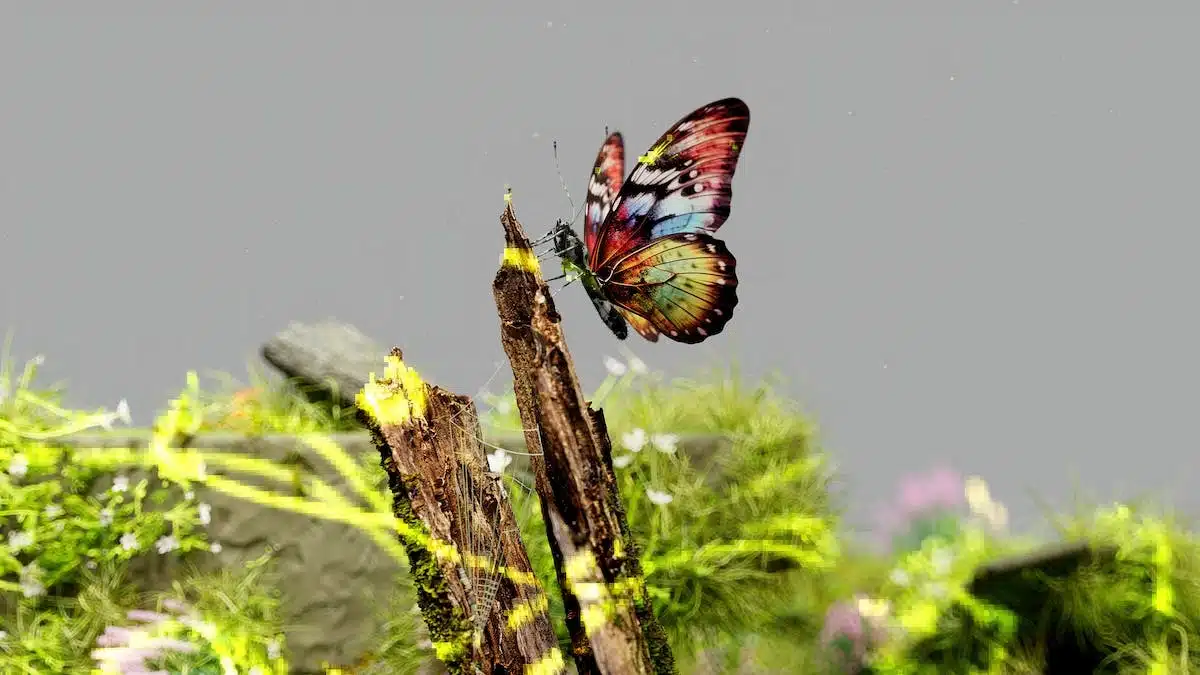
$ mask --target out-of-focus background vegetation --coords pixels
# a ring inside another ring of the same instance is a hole
[[[608,361],[609,377],[594,395],[608,420],[621,496],[640,546],[648,588],[685,673],[1066,673],[1050,652],[1070,642],[1101,672],[1183,675],[1200,666],[1200,547],[1189,528],[1147,505],[1093,505],[1050,518],[1062,542],[1084,542],[1115,553],[1024,576],[1014,586],[1038,584],[1039,604],[1006,603],[977,589],[981,570],[1056,543],[1010,531],[1001,495],[991,495],[984,479],[943,467],[918,467],[897,479],[894,500],[869,539],[850,536],[841,525],[836,459],[822,449],[814,422],[770,381],[746,381],[734,367],[717,368],[689,379],[665,380],[636,359]],[[358,630],[366,646],[354,663],[328,664],[346,673],[438,672],[383,505],[366,496],[354,507],[315,482],[300,480],[294,461],[180,450],[176,441],[218,432],[251,438],[287,433],[306,438],[364,494],[386,495],[385,478],[374,450],[352,451],[310,440],[357,430],[352,411],[311,402],[293,385],[252,369],[247,381],[189,375],[186,386],[135,447],[84,447],[64,441],[83,433],[127,434],[128,410],[69,410],[61,408],[61,390],[36,380],[40,359],[19,360],[6,353],[0,375],[0,667],[3,673],[218,673],[289,673],[289,636],[323,628],[283,614],[272,541],[261,541],[262,554],[235,568],[211,564],[223,553],[206,490],[307,518],[339,517],[361,532],[399,571],[373,592],[388,599]],[[492,469],[503,473],[535,567],[550,593],[555,624],[563,628],[549,549],[521,454],[496,448],[488,458]],[[500,390],[479,395],[485,439],[512,436],[520,426],[512,396]],[[258,477],[274,488],[227,480],[217,465]],[[169,573],[148,589],[145,576],[165,565]]]

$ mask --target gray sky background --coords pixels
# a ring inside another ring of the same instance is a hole
[[[451,3],[472,17],[398,11],[399,2],[175,3],[192,11],[112,0],[101,3],[0,3],[0,326],[16,330],[16,355],[47,354],[47,380],[67,379],[73,404],[111,406],[126,396],[143,425],[179,389],[189,368],[242,372],[262,341],[291,321],[336,316],[387,344],[399,344],[428,379],[464,393],[475,393],[503,359],[490,287],[502,243],[498,223],[505,183],[513,185],[518,216],[533,233],[568,213],[550,149],[557,137],[564,176],[578,204],[606,125],[622,131],[634,157],[679,117],[710,100],[739,95],[752,107],[752,126],[734,183],[733,213],[720,233],[739,260],[740,305],[724,333],[698,347],[630,338],[629,345],[652,366],[677,375],[736,356],[751,376],[778,369],[813,415],[850,488],[856,519],[866,518],[902,473],[942,462],[986,476],[1022,525],[1039,521],[1033,494],[1063,505],[1077,485],[1101,500],[1151,493],[1198,514],[1196,418],[1200,408],[1196,260],[1198,126],[1196,9],[1156,2],[1054,1],[730,3],[577,3],[571,2]],[[601,380],[603,355],[621,353],[579,287],[558,296],[570,344],[590,389]]]

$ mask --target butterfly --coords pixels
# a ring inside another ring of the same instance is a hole
[[[652,145],[625,180],[624,139],[618,131],[608,135],[595,160],[584,209],[584,236],[582,241],[567,221],[559,220],[550,234],[566,275],[579,279],[602,319],[619,340],[627,338],[629,325],[646,340],[656,342],[660,334],[682,343],[696,344],[722,331],[738,302],[736,260],[723,242],[713,236],[730,215],[731,183],[749,126],[749,108],[741,99],[729,98],[709,103],[679,120]]]

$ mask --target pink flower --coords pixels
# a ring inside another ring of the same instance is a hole
[[[898,506],[905,519],[927,515],[931,511],[939,509],[953,509],[965,504],[964,481],[961,475],[945,467],[939,467],[924,475],[918,474],[904,477],[901,482],[900,497]]]
[[[878,513],[879,529],[875,531],[881,545],[895,544],[895,537],[907,533],[912,534],[921,528],[922,523],[936,527],[936,521],[945,516],[955,517],[955,512],[965,507],[965,479],[957,472],[945,467],[936,467],[928,472],[905,475],[901,480],[896,500]]]
[[[883,637],[882,625],[877,619],[865,617],[859,612],[857,601],[836,602],[828,609],[820,636],[820,640],[834,666],[842,673],[851,674],[858,673],[865,663],[868,651],[878,645]]]

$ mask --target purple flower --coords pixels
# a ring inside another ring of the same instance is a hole
[[[148,623],[159,623],[164,622],[170,619],[167,615],[157,612],[146,610],[134,609],[128,611],[126,615],[128,619]]]
[[[877,645],[882,635],[882,630],[875,620],[862,617],[856,601],[842,601],[834,604],[828,609],[820,636],[820,640],[833,664],[840,672],[851,675],[860,671],[865,663],[868,651]]]
[[[97,648],[91,652],[93,660],[117,667],[125,675],[166,675],[165,671],[150,670],[149,661],[162,659],[170,652],[192,653],[198,650],[197,645],[163,634],[169,630],[168,623],[175,617],[159,612],[134,609],[126,613],[129,621],[140,622],[136,627],[108,626],[96,641]],[[187,608],[179,603],[172,603],[167,609],[183,614]],[[187,618],[181,615],[180,620]]]
[[[898,506],[906,519],[927,515],[932,511],[956,509],[965,503],[964,482],[962,475],[947,468],[939,467],[923,475],[917,474],[904,477],[901,482],[900,497]]]
[[[966,503],[964,479],[959,473],[944,467],[938,467],[924,473],[910,474],[902,478],[895,501],[879,513],[881,543],[896,545],[899,537],[905,541],[899,548],[907,548],[919,545],[919,541],[934,534],[944,534],[957,528],[959,513]]]
[[[857,674],[864,666],[870,651],[881,645],[887,638],[886,616],[888,612],[887,603],[882,603],[857,594],[851,601],[842,601],[829,606],[821,633],[821,643],[832,666],[840,673],[847,675]]]

